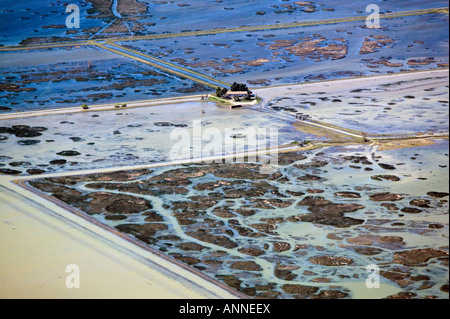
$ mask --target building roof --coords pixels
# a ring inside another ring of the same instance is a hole
[[[246,95],[249,93],[246,91],[229,91],[225,94],[232,95]]]

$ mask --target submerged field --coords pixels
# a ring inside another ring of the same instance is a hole
[[[258,163],[241,163],[217,165],[191,165],[150,170],[40,179],[30,182],[31,186],[83,212],[88,216],[178,260],[239,291],[256,298],[358,298],[370,296],[412,298],[446,298],[448,292],[448,141],[436,141],[436,145],[399,151],[373,153],[366,147],[335,147],[314,151],[280,155],[280,165],[275,174],[260,174]],[[371,291],[365,287],[366,267],[374,264],[380,266],[382,278],[381,289]]]
[[[79,48],[56,48],[15,53],[0,51],[0,102],[3,108],[0,112],[24,111],[75,106],[80,106],[85,103],[89,105],[153,99],[163,97],[172,97],[210,92],[211,89],[187,79],[182,78],[116,55],[91,47],[81,47]]]
[[[449,123],[448,119],[449,111],[449,85],[447,76],[428,76],[430,77],[409,80],[391,81],[382,84],[370,85],[354,89],[344,90],[331,94],[324,92],[288,92],[281,97],[271,100],[265,105],[267,109],[283,114],[293,115],[302,113],[310,115],[313,120],[331,124],[361,132],[365,132],[371,135],[383,135],[390,136],[423,133],[444,134],[448,132]],[[333,86],[332,81],[329,86]]]
[[[367,1],[355,3],[282,0],[258,1],[171,1],[103,0],[73,1],[80,7],[81,23],[80,29],[66,29],[65,3],[58,1],[6,1],[0,15],[0,174],[6,175],[4,188],[14,181],[61,207],[170,260],[233,291],[252,298],[313,299],[391,298],[448,299],[449,221],[449,124],[448,41],[448,10],[406,14],[382,20],[380,29],[368,29],[363,18],[351,21],[350,17],[364,17]],[[194,133],[200,126],[202,143],[224,151],[214,155],[225,156],[229,143],[245,152],[268,148],[266,135],[258,131],[258,144],[248,145],[248,129],[276,130],[276,142],[270,147],[281,147],[277,163],[261,164],[263,158],[244,157],[234,162],[204,163],[197,158]],[[260,104],[236,109],[195,96],[215,93],[215,84],[246,83],[258,96]],[[388,0],[378,3],[383,14],[449,6],[447,2]],[[177,129],[190,134],[182,159],[191,161],[183,166],[172,157]],[[380,267],[381,288],[369,289],[366,285],[369,265]],[[76,105],[78,111],[55,114],[38,112],[23,114],[18,112],[62,109]],[[190,102],[178,103],[164,98],[190,96]],[[113,105],[140,100],[143,107]],[[310,115],[312,121],[297,121],[297,114]],[[84,102],[92,108],[84,111],[79,108]],[[210,132],[217,132],[222,139],[214,139]],[[332,23],[323,19],[341,19]]]
[[[299,83],[367,75],[409,71],[443,67],[448,67],[448,57],[445,49],[448,45],[448,34],[441,32],[448,23],[448,15],[433,15],[429,17],[422,16],[394,19],[383,21],[383,29],[371,30],[366,28],[364,22],[356,22],[276,30],[269,30],[183,37],[175,38],[117,42],[122,45],[213,77],[226,82],[246,81],[253,87]],[[421,25],[420,30],[411,31],[417,25]]]
[[[359,16],[366,14],[365,10],[370,1],[362,1],[357,4],[333,0],[324,3],[313,1],[278,0],[262,1],[248,0],[236,2],[224,2],[196,0],[183,2],[179,1],[173,2],[146,0],[141,1],[133,0],[93,0],[85,1],[77,0],[70,2],[79,6],[82,21],[79,29],[69,30],[65,28],[65,20],[68,15],[65,11],[67,2],[46,0],[38,2],[26,0],[19,2],[9,0],[5,0],[0,14],[1,20],[5,22],[0,28],[0,44],[9,45],[46,42],[51,41],[83,40],[91,38],[108,37],[122,35],[145,35],[157,33],[168,33],[269,24]],[[381,13],[397,12],[406,10],[414,10],[443,7],[449,4],[445,1],[428,1],[387,0],[381,6]],[[180,16],[190,17],[187,19],[179,19]]]
[[[94,0],[80,3],[80,29],[68,29],[65,25],[66,14],[64,4],[60,2],[36,5],[30,2],[18,5],[14,3],[0,13],[1,20],[6,22],[0,30],[0,112],[67,107],[85,104],[100,104],[185,95],[214,93],[217,81],[223,82],[223,86],[236,82],[246,83],[253,88],[384,74],[448,68],[448,15],[444,12],[408,15],[382,20],[381,29],[368,29],[364,19],[366,3],[357,6],[331,1],[326,3],[286,1],[245,1],[237,3],[210,4],[203,1],[180,3],[129,0],[123,1]],[[387,1],[381,6],[382,14],[430,8],[430,4],[421,2]],[[121,50],[129,49],[171,65],[168,70],[160,65],[155,67],[133,56],[110,50],[109,44],[118,45]],[[214,84],[208,87],[201,81],[174,73],[181,70],[186,74],[210,77]],[[339,23],[319,22],[325,19],[343,18]],[[288,24],[313,21],[312,25],[293,26]],[[445,2],[435,2],[433,8],[445,7]],[[345,17],[364,17],[357,21],[346,21]],[[186,14],[190,19],[179,19],[180,14]],[[259,25],[258,30],[248,29]]]
[[[274,146],[285,144],[295,141],[301,141],[307,138],[315,138],[310,134],[306,134],[286,125],[281,119],[274,119],[267,114],[250,109],[232,110],[227,107],[217,107],[214,103],[206,102],[170,104],[145,108],[111,110],[104,112],[91,112],[48,116],[24,119],[2,120],[0,126],[0,173],[21,175],[53,173],[111,167],[141,165],[171,161],[171,150],[177,143],[176,136],[171,140],[171,135],[176,129],[187,130],[193,138],[194,122],[198,120],[205,135],[209,129],[219,129],[223,138],[215,142],[225,152],[227,145],[242,145],[245,151],[260,149],[266,141],[262,141],[258,147],[246,147],[247,140],[233,137],[238,134],[243,134],[247,128],[264,129],[278,129],[281,133]],[[208,136],[204,135],[203,147],[209,144]],[[177,159],[191,159],[188,153],[184,158]],[[190,140],[192,148],[195,141]]]

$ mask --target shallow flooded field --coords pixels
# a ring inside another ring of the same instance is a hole
[[[246,83],[252,88],[329,80],[371,75],[444,68],[448,68],[448,14],[440,13],[383,19],[381,29],[367,29],[365,21],[332,23],[281,29],[266,28],[260,31],[246,31],[245,26],[266,25],[348,17],[365,14],[366,2],[359,7],[332,1],[326,3],[285,1],[244,1],[211,5],[202,1],[175,3],[154,1],[138,2],[134,0],[119,1],[115,11],[105,8],[103,1],[76,2],[80,7],[81,29],[68,29],[65,25],[65,3],[59,2],[36,5],[28,1],[19,5],[7,2],[8,8],[0,12],[0,17],[5,23],[0,31],[0,112],[6,112],[76,106],[86,103],[99,104],[214,92],[210,87],[172,74],[127,57],[94,47],[90,41],[115,38],[115,43],[188,70],[191,74],[195,72],[229,84],[236,82]],[[406,10],[426,9],[432,5],[427,2],[386,1],[381,8],[384,13]],[[79,41],[79,45],[74,44],[66,48],[56,48],[23,50],[3,46],[13,45],[54,44]],[[221,28],[243,27],[233,32],[221,33]],[[197,30],[212,30],[210,35],[194,35]],[[433,7],[446,6],[444,2],[434,2]],[[185,12],[189,19],[179,19],[181,12]],[[151,38],[153,34],[164,37],[166,33],[168,38]],[[150,38],[135,39],[138,35]]]
[[[281,155],[279,168],[273,174],[260,174],[259,164],[241,163],[222,165],[194,165],[128,172],[70,177],[57,177],[31,181],[30,185],[84,212],[92,218],[158,250],[247,295],[258,298],[375,298],[392,297],[447,298],[448,287],[448,141],[438,141],[432,146],[389,152],[375,152],[366,146],[336,147],[314,151]],[[379,266],[381,277],[381,289],[369,289],[365,286],[368,265]]]
[[[266,104],[267,108],[281,113],[294,115],[301,113],[309,115],[315,120],[366,133],[391,135],[400,134],[409,134],[421,132],[429,132],[433,133],[448,132],[449,99],[448,78],[430,77],[430,78],[371,86],[366,86],[360,89],[344,90],[338,94],[329,95],[324,92],[310,93],[293,93],[274,99]]]
[[[274,30],[269,30],[183,37],[174,39],[158,39],[123,42],[119,43],[171,63],[191,69],[226,82],[247,82],[253,87],[300,83],[358,76],[427,69],[448,66],[448,57],[446,52],[448,47],[448,33],[442,32],[448,23],[448,15],[437,15],[430,17],[421,16],[395,19],[383,21],[383,27],[378,30],[367,29],[364,22],[355,22]],[[415,25],[422,25],[417,31]]]
[[[46,41],[52,37],[56,40],[86,39],[100,37],[189,31],[236,27],[247,25],[258,25],[338,18],[365,15],[366,6],[372,3],[371,1],[362,1],[357,4],[334,0],[323,3],[315,1],[300,2],[293,0],[288,1],[274,0],[257,1],[253,0],[220,2],[199,0],[182,2],[178,1],[171,2],[146,0],[142,1],[130,0],[122,0],[115,6],[116,10],[111,10],[114,1],[93,0],[87,1],[75,0],[69,3],[78,5],[80,9],[80,16],[83,20],[78,30],[69,30],[65,28],[65,22],[68,15],[65,11],[67,3],[60,1],[45,0],[39,2],[28,0],[19,2],[12,0],[5,0],[0,14],[0,20],[6,22],[0,26],[0,45],[15,45],[21,43],[29,43]],[[407,1],[389,0],[382,3],[380,10],[384,13],[442,7],[449,5],[446,1]],[[180,16],[189,17],[188,19],[180,19]]]
[[[222,138],[214,141],[226,153],[227,145],[242,145],[244,151],[248,151],[248,139],[232,138],[245,133],[248,128],[263,129],[277,129],[280,133],[272,145],[268,140],[263,139],[255,149],[261,149],[262,145],[273,146],[288,144],[293,141],[302,141],[313,136],[297,131],[283,121],[251,109],[232,110],[228,107],[218,107],[215,103],[206,102],[171,104],[151,107],[131,109],[126,108],[115,111],[54,115],[43,117],[2,121],[0,127],[0,171],[8,174],[38,174],[82,170],[99,168],[141,165],[171,161],[171,150],[179,142],[176,136],[171,137],[175,130],[187,130],[193,139],[194,121],[198,121],[204,135],[203,148],[210,144],[206,130],[215,129],[220,131]],[[185,157],[176,159],[192,159],[189,153]],[[188,148],[194,147],[194,141],[191,140]]]
[[[251,298],[310,299],[406,298],[447,299],[449,290],[449,125],[448,36],[448,5],[447,1],[387,0],[377,2],[382,14],[399,13],[395,18],[382,17],[379,29],[369,29],[365,22],[366,6],[373,2],[271,0],[217,1],[90,0],[70,2],[80,7],[80,28],[70,30],[66,25],[66,1],[3,1],[0,12],[0,171],[3,189],[20,194],[36,208],[56,203],[67,217],[50,210],[41,212],[49,218],[84,217],[92,228],[92,241],[102,227],[122,241],[126,237],[136,247],[144,247],[195,274],[208,277],[214,283]],[[235,82],[244,83],[257,95],[259,104],[232,106],[208,101],[205,96],[215,93],[217,84],[225,86]],[[253,157],[249,152],[269,148],[278,153],[277,161],[261,164],[268,156]],[[245,157],[239,161],[200,162],[199,157],[231,155]],[[5,210],[21,217],[26,215],[10,202]],[[17,231],[5,238],[16,245]],[[41,196],[26,199],[29,190]],[[252,129],[258,139],[248,142]]]
[[[85,103],[92,105],[154,99],[164,97],[172,97],[205,93],[212,90],[193,81],[179,77],[129,59],[91,47],[80,47],[78,48],[55,48],[43,50],[33,50],[29,52],[0,52],[0,104],[3,108],[0,112],[23,111],[80,106]]]

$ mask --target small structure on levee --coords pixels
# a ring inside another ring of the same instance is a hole
[[[227,93],[221,98],[226,98],[237,99],[241,100],[246,98],[249,94],[248,91],[227,91]]]
[[[249,89],[245,84],[235,82],[231,85],[230,90],[223,88],[218,87],[216,91],[216,96],[226,102],[239,102],[250,103],[256,101],[256,97]],[[233,105],[231,108],[243,107],[243,105]]]

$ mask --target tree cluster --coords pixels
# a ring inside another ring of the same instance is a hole
[[[250,93],[249,89],[248,89],[247,85],[246,85],[242,83],[238,83],[234,82],[231,86],[231,91],[246,91]]]
[[[216,91],[217,98],[218,97],[220,98],[227,94],[228,90],[229,89],[223,88],[218,87]]]

